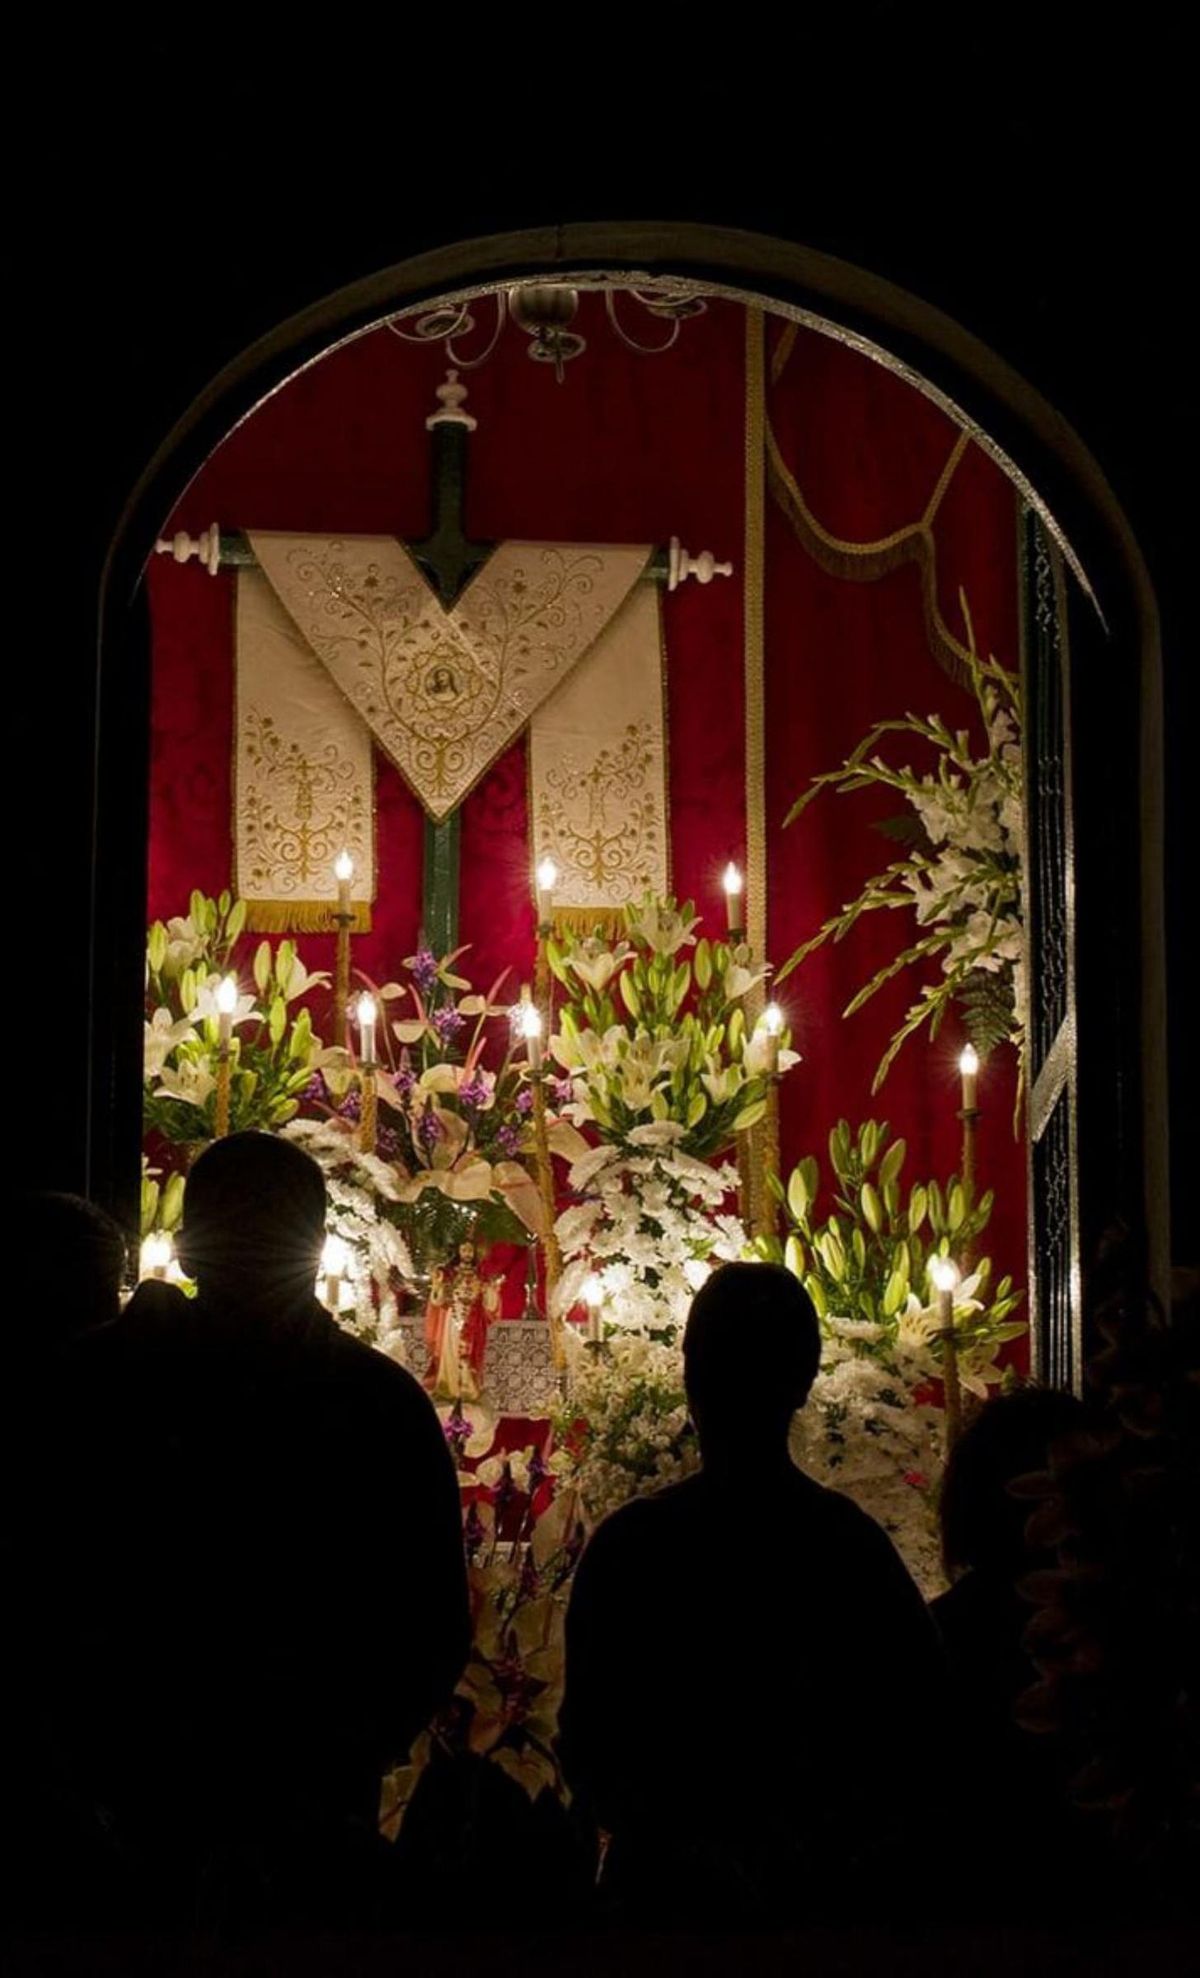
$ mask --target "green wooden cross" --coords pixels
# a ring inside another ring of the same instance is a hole
[[[429,535],[406,546],[448,610],[496,547],[491,541],[473,542],[467,537],[464,524],[468,437],[477,422],[461,407],[467,393],[452,370],[437,393],[441,408],[425,422],[432,436],[433,515]],[[447,955],[459,942],[460,808],[440,820],[425,818],[422,902],[422,939],[436,955]],[[195,555],[214,575],[217,567],[254,567],[258,563],[248,537],[238,532],[224,532],[215,526],[194,540],[184,534],[158,542],[157,549],[185,562]],[[674,538],[669,548],[656,550],[644,575],[673,588],[690,575],[706,585],[714,575],[730,575],[733,565],[717,563],[709,551],[693,558]]]

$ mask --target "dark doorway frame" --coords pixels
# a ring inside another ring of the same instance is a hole
[[[695,223],[591,222],[493,235],[424,252],[347,286],[278,325],[219,372],[162,442],[127,500],[105,558],[99,603],[94,817],[89,939],[85,1178],[88,1191],[129,1214],[134,1188],[147,815],[149,640],[142,575],[158,534],[192,478],[228,432],[298,371],[390,315],[438,299],[536,276],[674,276],[814,323],[906,373],[918,387],[942,398],[1004,465],[1049,526],[1084,584],[1072,615],[1070,702],[1079,1091],[1080,1237],[1085,1264],[1104,1230],[1120,1223],[1132,1232],[1156,1289],[1165,1294],[1168,1275],[1166,1007],[1162,800],[1162,692],[1158,610],[1146,563],[1123,510],[1084,441],[1003,358],[935,307],[860,268],[785,239]]]

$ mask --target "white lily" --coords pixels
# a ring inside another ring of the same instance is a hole
[[[154,1096],[170,1098],[202,1108],[215,1089],[216,1079],[207,1058],[197,1060],[185,1059],[178,1067],[164,1066]]]
[[[579,941],[564,958],[565,965],[596,993],[602,993],[632,951],[627,943],[622,943],[614,950],[608,949],[600,937],[592,936]]]
[[[699,916],[686,917],[663,902],[648,895],[636,909],[630,909],[629,916],[630,932],[658,955],[673,956],[683,947],[693,945],[695,937],[692,931],[699,923]]]
[[[160,1007],[154,1013],[151,1021],[144,1025],[144,1076],[148,1079],[159,1078],[167,1060],[180,1043],[195,1040],[196,1032],[189,1018],[174,1020],[168,1008]]]

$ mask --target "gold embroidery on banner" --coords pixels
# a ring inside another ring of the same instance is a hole
[[[248,929],[258,932],[316,932],[334,927],[337,891],[333,864],[340,850],[350,851],[355,863],[354,925],[359,932],[369,930],[375,882],[374,831],[374,763],[369,737],[308,648],[265,577],[256,570],[242,570],[237,578],[233,806],[234,886],[246,904]]]
[[[361,867],[367,824],[366,808],[354,765],[331,739],[314,759],[295,741],[285,741],[272,716],[252,705],[245,710],[242,727],[242,749],[251,772],[242,807],[243,881],[256,893],[269,888],[304,899],[328,884],[333,861],[344,848],[357,855]]]
[[[601,895],[600,904],[622,905],[656,884],[662,859],[662,816],[653,772],[657,754],[649,722],[630,723],[618,745],[604,748],[589,762],[566,750],[547,772],[538,797],[536,830],[539,850],[554,855],[584,889]]]
[[[607,625],[645,566],[648,550],[626,546],[562,548],[543,544],[501,544],[449,612],[444,609],[403,545],[386,539],[296,541],[254,534],[254,547],[280,596],[329,672],[435,819],[453,811]]]

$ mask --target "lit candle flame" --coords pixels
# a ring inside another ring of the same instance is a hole
[[[221,1015],[231,1016],[235,1010],[238,999],[238,989],[236,977],[228,974],[218,984],[215,994],[216,1007]]]
[[[326,1237],[322,1252],[321,1261],[322,1273],[327,1277],[340,1278],[345,1272],[349,1257],[348,1247],[343,1239],[335,1234],[330,1234]]]
[[[733,896],[739,896],[743,889],[743,876],[737,865],[732,861],[727,865],[723,878],[723,887],[727,894]]]
[[[762,1019],[764,1027],[768,1035],[776,1038],[780,1036],[784,1027],[784,1015],[780,1006],[773,1002],[766,1006]]]
[[[930,1264],[930,1276],[937,1291],[942,1294],[953,1293],[959,1282],[959,1270],[951,1258],[935,1257]]]
[[[545,893],[551,893],[557,885],[559,875],[557,866],[554,860],[548,856],[540,861],[537,867],[536,875],[538,888]]]
[[[353,859],[347,850],[342,850],[334,861],[334,870],[335,876],[339,883],[347,883],[353,879],[355,867]]]
[[[173,1257],[173,1244],[170,1235],[163,1231],[156,1231],[147,1236],[141,1247],[141,1267],[142,1275],[161,1279],[165,1278]]]
[[[584,1280],[581,1289],[581,1295],[585,1303],[591,1308],[598,1308],[603,1302],[605,1293],[603,1282],[599,1275],[591,1272]]]
[[[365,992],[357,999],[356,1010],[356,1019],[361,1028],[373,1027],[377,1020],[377,1005],[374,997]]]
[[[977,1051],[973,1045],[968,1043],[964,1048],[959,1057],[959,1071],[966,1076],[973,1076],[977,1075],[980,1063]]]

